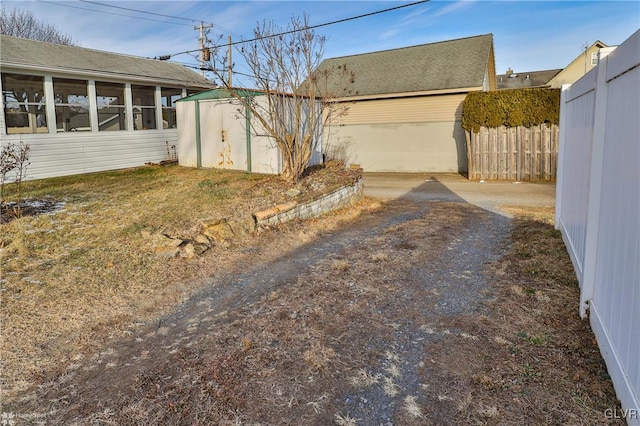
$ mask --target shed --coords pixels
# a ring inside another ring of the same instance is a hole
[[[272,137],[264,131],[258,121],[244,105],[226,89],[218,88],[183,98],[177,102],[178,138],[178,157],[180,166],[242,170],[256,173],[277,174],[282,173],[282,157]],[[269,100],[263,91],[239,89],[238,93],[242,96],[251,97],[256,104],[265,104]],[[309,165],[322,164],[321,143],[317,143],[316,149]]]

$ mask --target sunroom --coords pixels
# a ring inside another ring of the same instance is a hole
[[[0,35],[0,60],[1,72],[0,87],[2,91],[0,125],[1,144],[22,143],[29,145],[31,155],[27,178],[32,179],[133,167],[168,159],[175,154],[177,139],[176,100],[212,87],[212,83],[194,72],[178,64],[69,46],[64,46]]]

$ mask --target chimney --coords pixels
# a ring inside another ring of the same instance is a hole
[[[511,76],[509,75],[513,74],[513,70],[509,67],[506,72],[506,75]]]

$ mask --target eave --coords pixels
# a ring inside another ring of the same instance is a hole
[[[446,89],[441,89],[424,91],[391,93],[387,94],[377,94],[353,96],[349,96],[334,98],[332,99],[341,102],[346,102],[366,100],[400,98],[411,97],[437,95],[456,94],[466,93],[474,91],[482,91],[484,87],[480,86],[472,87]]]
[[[148,77],[123,73],[98,71],[94,70],[75,69],[56,67],[44,67],[32,64],[10,63],[4,62],[0,64],[3,72],[24,72],[24,71],[41,74],[51,74],[67,76],[89,78],[104,81],[118,81],[160,84],[168,84],[176,86],[185,87],[190,86],[204,88],[211,88],[215,86],[212,82],[210,86],[208,86],[196,81],[188,81],[180,79],[169,79],[157,77]]]

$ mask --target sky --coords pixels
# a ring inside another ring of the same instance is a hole
[[[432,0],[427,2],[359,19],[318,28],[316,32],[327,37],[324,58],[378,51],[492,33],[494,37],[497,74],[504,74],[509,67],[518,72],[563,68],[579,55],[586,44],[590,45],[598,39],[608,45],[618,45],[640,28],[640,0],[612,1],[546,1]],[[293,18],[308,14],[311,26],[412,3],[408,1],[158,1],[68,0],[22,1],[1,0],[5,10],[28,9],[38,18],[72,37],[77,44],[83,47],[151,58],[171,54],[171,60],[195,66],[197,54],[173,54],[198,48],[198,31],[193,28],[201,22],[213,23],[210,38],[227,40],[228,35],[235,41],[252,38],[255,25],[266,20],[283,27]],[[238,60],[239,55],[235,55],[236,71],[249,72]],[[134,9],[183,19],[135,12],[127,9]]]

